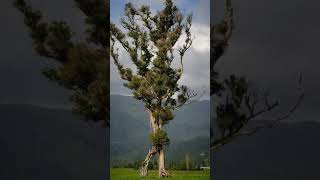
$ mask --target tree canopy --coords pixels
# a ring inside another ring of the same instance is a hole
[[[126,4],[125,9],[125,16],[121,18],[121,25],[127,32],[123,32],[115,24],[111,23],[111,55],[118,69],[122,79],[127,82],[123,85],[131,90],[135,98],[144,102],[146,108],[150,110],[165,124],[174,118],[172,111],[176,108],[182,106],[185,102],[196,94],[183,85],[179,85],[178,82],[183,73],[183,57],[185,53],[192,44],[192,39],[190,31],[192,19],[192,15],[188,15],[185,22],[183,16],[171,0],[166,0],[164,10],[152,16],[149,6],[142,6],[138,9],[131,3]],[[115,45],[117,40],[128,53],[135,67],[136,73],[131,67],[127,68],[122,65],[119,60],[118,48]],[[175,68],[171,65],[175,58],[174,53],[175,45],[184,31],[186,35],[185,44],[178,48],[179,56],[179,60],[181,64],[180,68]]]
[[[109,59],[108,55],[109,41],[109,1],[105,0],[74,0],[76,7],[81,11],[85,18],[86,34],[86,41],[80,42],[74,40],[74,33],[69,25],[64,21],[52,21],[48,22],[44,21],[41,11],[35,10],[24,0],[15,0],[14,5],[24,16],[24,21],[29,30],[33,43],[33,47],[38,55],[52,59],[52,62],[58,63],[58,66],[52,64],[43,69],[43,74],[49,79],[68,89],[72,92],[70,99],[73,105],[73,112],[82,116],[87,120],[99,122],[103,122],[105,125],[109,125]]]

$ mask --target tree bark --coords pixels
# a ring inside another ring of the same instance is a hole
[[[161,178],[165,178],[169,176],[169,172],[165,169],[165,156],[163,147],[159,147],[158,153],[159,153],[158,159],[159,171],[159,177]]]
[[[142,163],[139,169],[140,173],[140,177],[146,177],[148,174],[148,167],[149,163],[152,158],[157,152],[157,148],[155,146],[151,146],[153,147],[151,148],[146,156],[145,160]],[[158,126],[155,118],[150,110],[147,110],[149,116],[150,126],[151,129],[154,134],[159,127],[160,126]]]
[[[168,171],[165,168],[165,156],[163,147],[158,147],[152,146],[152,147],[149,151],[145,159],[142,163],[139,169],[140,173],[140,177],[146,177],[148,174],[148,167],[149,163],[152,158],[157,153],[159,154],[158,158],[159,172],[159,177],[162,178],[168,177],[169,175]],[[147,110],[149,117],[150,122],[150,126],[152,133],[153,133],[157,132],[155,131],[162,128],[162,125],[158,123],[156,118],[155,118],[150,110]]]
[[[149,163],[153,156],[157,153],[157,149],[153,146],[149,151],[145,159],[142,163],[139,169],[140,173],[140,177],[146,177],[148,174],[148,167]]]
[[[150,127],[153,133],[157,132],[156,131],[159,127],[159,126],[156,119],[153,115],[151,111],[149,110],[147,110],[148,112],[150,123]]]

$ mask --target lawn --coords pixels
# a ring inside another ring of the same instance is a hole
[[[152,180],[159,179],[157,175],[157,171],[155,170],[149,171],[149,174],[147,178],[141,178],[140,179],[138,170],[129,169],[117,168],[112,168],[111,171],[111,180],[141,180],[139,179],[148,180]],[[171,180],[210,180],[210,171],[175,171],[171,170],[173,171],[169,171],[171,176],[166,179]]]

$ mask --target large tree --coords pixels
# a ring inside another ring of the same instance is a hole
[[[87,120],[98,122],[102,122],[106,125],[109,126],[109,59],[108,51],[109,43],[109,0],[74,0],[76,6],[82,13],[85,20],[86,32],[86,41],[83,42],[75,41],[74,34],[69,25],[63,21],[52,21],[48,22],[44,21],[41,12],[33,9],[25,0],[15,0],[14,5],[24,16],[24,21],[29,30],[33,43],[33,47],[39,56],[50,58],[52,63],[43,70],[43,74],[49,79],[72,91],[71,99],[73,106],[73,112],[79,114]]]
[[[299,77],[299,91],[296,103],[286,112],[279,116],[270,118],[266,118],[270,112],[274,112],[279,106],[279,102],[271,98],[269,93],[267,91],[253,88],[245,77],[239,77],[233,74],[225,78],[221,77],[215,68],[217,63],[225,53],[231,39],[234,28],[234,13],[231,0],[225,0],[225,12],[222,20],[216,23],[212,26],[211,49],[211,98],[215,107],[212,112],[215,116],[211,123],[217,127],[212,129],[211,150],[215,151],[224,145],[234,140],[238,137],[251,135],[262,129],[276,126],[281,121],[288,119],[294,112],[300,104],[304,96],[301,85],[302,77]],[[261,123],[250,123],[258,119],[263,119],[264,117],[267,121],[255,121]]]
[[[140,169],[140,176],[143,177],[147,176],[149,162],[154,155],[158,154],[159,177],[161,178],[170,176],[165,167],[165,156],[164,147],[170,143],[168,136],[163,127],[174,119],[174,110],[182,106],[191,98],[196,95],[188,87],[177,84],[184,72],[183,63],[183,57],[192,44],[192,38],[190,30],[192,23],[192,13],[185,18],[172,0],[164,0],[164,9],[154,14],[151,11],[149,6],[136,7],[131,3],[125,4],[124,15],[121,19],[121,28],[118,28],[116,24],[111,23],[111,55],[122,79],[125,81],[124,86],[132,91],[133,97],[143,102],[148,113],[152,132],[150,138],[152,145],[145,159],[142,163]],[[123,49],[127,52],[135,68],[124,67],[119,60],[119,56],[117,44],[121,45]],[[184,43],[181,47],[176,47],[177,42],[184,32],[186,36]],[[173,63],[176,58],[180,63],[180,67],[174,67]]]

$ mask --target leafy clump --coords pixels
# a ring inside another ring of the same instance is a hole
[[[109,1],[105,0],[74,0],[76,7],[84,14],[86,30],[86,41],[77,41],[74,33],[69,25],[63,21],[46,21],[40,11],[36,10],[24,0],[14,0],[14,6],[23,14],[25,24],[28,28],[33,44],[33,48],[39,56],[50,58],[51,60],[47,67],[43,69],[43,73],[48,79],[57,83],[63,87],[71,91],[71,99],[73,112],[83,117],[87,120],[98,122],[102,122],[109,127],[109,84],[107,83],[109,79],[109,61],[108,57],[109,51],[109,24],[108,20]]]
[[[155,133],[150,134],[150,140],[153,145],[153,146],[160,147],[167,145],[171,144],[170,143],[170,139],[168,137],[167,133],[165,131],[161,129],[157,129],[155,132]]]

